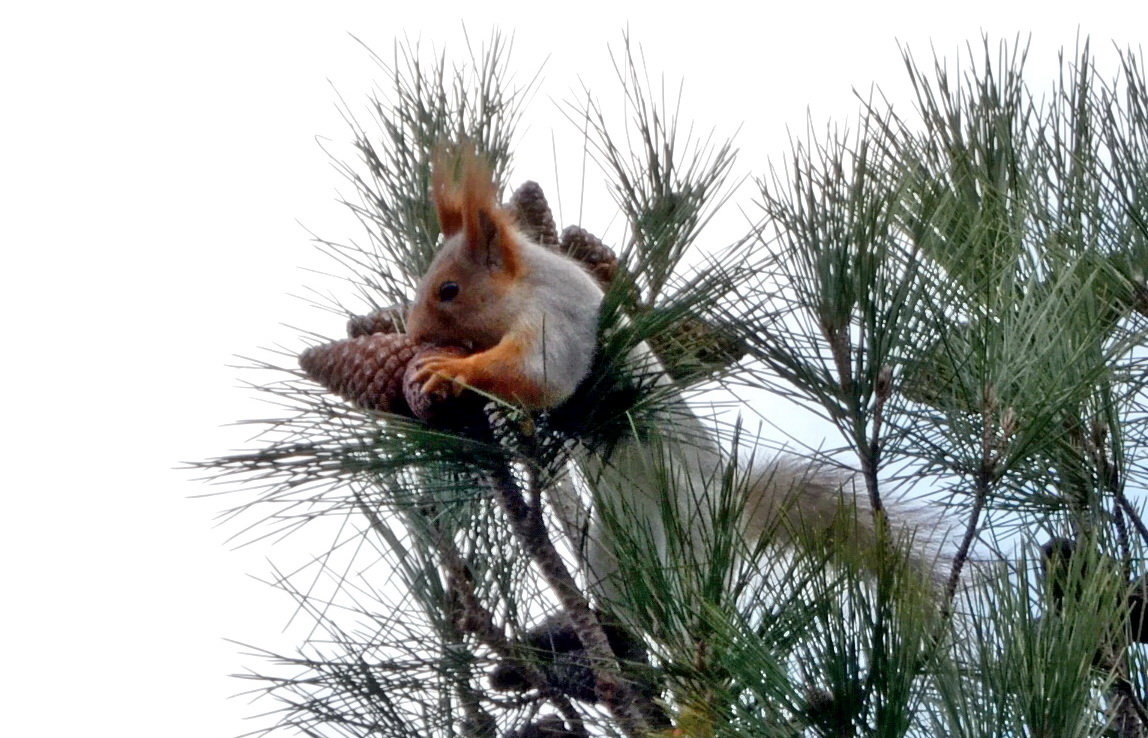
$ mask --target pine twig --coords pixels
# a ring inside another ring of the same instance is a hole
[[[563,716],[571,732],[578,738],[588,738],[589,735],[581,716],[566,696],[550,689],[545,675],[538,666],[528,659],[524,659],[514,646],[494,624],[493,614],[483,605],[474,589],[472,574],[456,544],[449,536],[441,535],[436,529],[433,543],[447,572],[449,588],[459,600],[463,611],[458,623],[462,630],[472,634],[484,645],[505,661],[513,663],[532,688],[539,690]],[[356,502],[372,528],[378,530],[385,526],[377,514],[360,495],[356,495]],[[478,707],[475,700],[463,699],[467,713],[475,713]],[[480,716],[468,715],[472,720]]]
[[[1122,490],[1116,490],[1114,494],[1119,505],[1133,525],[1144,542],[1148,545],[1148,528],[1145,524],[1135,508],[1127,498]]]

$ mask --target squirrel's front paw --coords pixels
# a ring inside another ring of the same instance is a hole
[[[421,383],[421,391],[425,394],[438,392],[451,396],[458,395],[467,386],[471,385],[472,363],[468,357],[459,357],[456,352],[447,350],[439,351],[427,351],[417,358],[414,379],[415,383]]]

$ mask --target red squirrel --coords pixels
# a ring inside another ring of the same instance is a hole
[[[445,242],[420,282],[407,321],[407,331],[415,342],[461,345],[474,352],[462,357],[434,352],[420,360],[415,377],[429,393],[448,381],[456,392],[467,386],[532,410],[554,407],[568,398],[589,371],[596,344],[601,288],[579,263],[526,239],[496,202],[497,190],[488,164],[471,151],[463,151],[457,159],[458,177],[453,177],[446,155],[438,155],[432,178],[432,192]]]
[[[419,285],[406,327],[415,341],[467,347],[469,355],[433,353],[416,366],[416,378],[428,392],[446,385],[456,392],[467,386],[531,410],[551,409],[568,399],[588,373],[595,352],[602,290],[580,263],[525,238],[498,204],[490,166],[470,150],[455,158],[437,157],[431,189],[445,241]],[[650,542],[665,560],[670,549],[662,521],[667,496],[703,550],[712,511],[709,488],[729,463],[718,450],[716,439],[684,401],[671,403],[642,438],[615,445],[606,456],[582,450],[574,456],[582,478],[593,492],[596,506],[582,558],[600,595],[608,600],[620,597],[612,545],[602,520],[623,515],[649,534]],[[844,549],[876,545],[878,533],[864,495],[855,495],[849,478],[797,460],[772,460],[736,477],[745,481],[740,489],[743,534],[752,541],[768,533],[776,543],[795,545],[810,532],[833,539]],[[568,535],[586,523],[571,481],[551,497]],[[661,366],[649,348],[642,343],[632,351],[632,362],[646,372]],[[918,539],[908,557],[932,573],[934,565]],[[659,383],[671,383],[662,371]]]

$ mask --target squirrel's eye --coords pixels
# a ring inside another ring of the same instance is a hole
[[[448,302],[456,298],[461,290],[457,282],[448,281],[441,284],[439,288],[438,294],[440,301]]]

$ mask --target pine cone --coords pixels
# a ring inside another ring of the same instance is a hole
[[[807,685],[805,691],[806,703],[805,714],[810,723],[817,726],[824,725],[833,718],[836,707],[836,700],[832,693],[820,687]]]
[[[401,306],[397,305],[378,309],[366,315],[360,316],[354,316],[347,321],[347,332],[349,337],[355,337],[379,333],[391,334],[403,332],[403,316],[405,312]]]
[[[672,377],[679,380],[695,378],[726,369],[741,359],[747,352],[745,344],[730,331],[698,318],[688,318],[670,325],[666,330],[649,337],[649,344]]]
[[[422,382],[414,380],[415,368],[414,360],[407,366],[402,379],[402,388],[406,404],[410,409],[412,416],[421,420],[432,426],[459,429],[484,421],[485,417],[481,410],[485,400],[481,396],[471,392],[464,392],[459,395],[452,394],[448,386],[444,384],[430,393],[423,393]],[[412,359],[422,355],[426,352],[448,353],[460,356],[466,355],[466,350],[456,347],[427,345],[420,347]]]
[[[373,333],[341,340],[307,349],[299,357],[300,366],[313,379],[331,391],[365,409],[393,413],[410,415],[410,410],[403,391],[403,378],[409,363],[416,353],[416,348],[405,333]]]
[[[559,250],[574,259],[582,262],[603,287],[609,285],[616,275],[618,268],[618,260],[613,251],[592,234],[579,226],[570,226],[563,230],[558,246]]]
[[[513,194],[509,204],[515,216],[518,228],[531,240],[541,245],[555,247],[559,244],[556,225],[550,208],[540,186],[535,181],[526,181]]]
[[[525,633],[525,644],[530,647],[532,662],[544,674],[549,687],[569,697],[591,704],[597,703],[596,680],[590,659],[568,616],[564,613],[558,613],[547,618]],[[649,664],[645,645],[619,624],[604,618],[602,627],[612,651],[627,667],[639,664]],[[507,661],[497,665],[488,675],[492,689],[500,691],[524,691],[533,687],[520,664]]]

